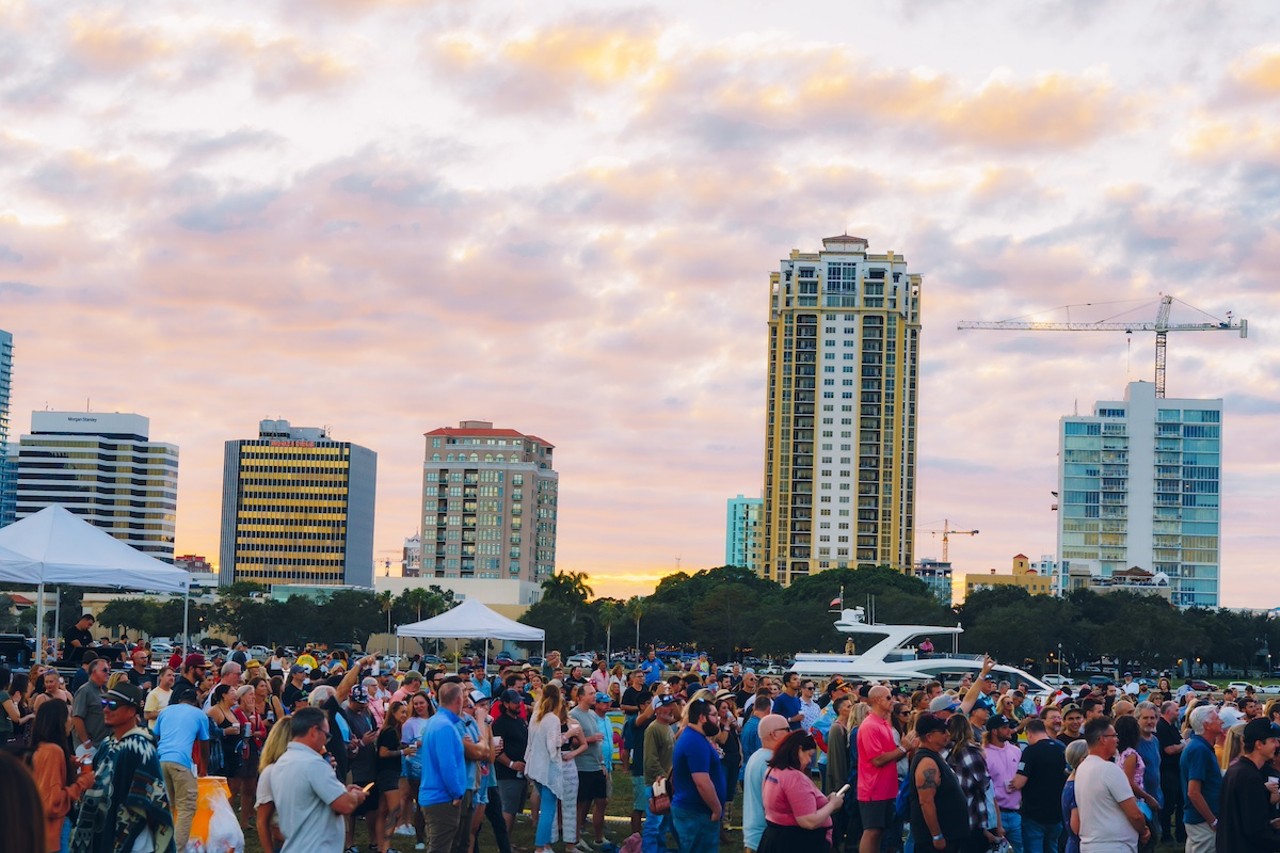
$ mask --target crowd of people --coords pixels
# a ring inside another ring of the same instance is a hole
[[[1208,695],[1126,676],[1122,683],[1045,695],[996,679],[991,660],[951,692],[935,681],[913,690],[834,677],[821,683],[792,672],[773,676],[701,659],[674,673],[651,651],[637,667],[565,667],[555,651],[541,665],[463,666],[454,671],[417,660],[408,670],[381,670],[377,658],[305,650],[255,661],[241,643],[225,660],[190,651],[153,665],[145,643],[131,644],[112,662],[70,642],[63,652],[74,673],[36,666],[26,675],[0,668],[0,787],[13,786],[0,826],[24,815],[35,821],[30,849],[84,853],[164,853],[188,850],[201,776],[226,777],[235,814],[266,851],[333,853],[391,850],[397,840],[434,853],[469,853],[490,837],[499,853],[509,853],[514,820],[528,811],[537,852],[599,853],[620,840],[607,835],[605,817],[616,779],[630,781],[629,844],[645,852],[718,850],[739,820],[747,853],[1013,850],[1022,853],[1140,851],[1160,840],[1182,844],[1189,853],[1280,850],[1280,699],[1263,705],[1251,692]]]

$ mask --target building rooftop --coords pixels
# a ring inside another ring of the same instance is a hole
[[[462,426],[455,428],[440,428],[424,433],[425,436],[439,436],[452,437],[473,436],[496,437],[512,437],[521,438],[537,442],[549,448],[555,447],[551,443],[534,435],[524,434],[512,429],[500,428],[493,428],[491,424],[487,426]],[[463,422],[465,424],[474,422]]]
[[[847,243],[861,243],[865,244],[869,242],[867,239],[855,236],[844,234],[823,239],[824,243],[828,242]]]

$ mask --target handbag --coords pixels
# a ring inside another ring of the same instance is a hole
[[[667,777],[659,776],[652,785],[649,801],[649,810],[656,815],[665,815],[670,812],[671,799]]]

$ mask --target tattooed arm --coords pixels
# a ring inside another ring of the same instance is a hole
[[[914,775],[914,779],[923,819],[934,841],[932,846],[936,849],[945,849],[946,841],[942,837],[940,824],[938,819],[935,799],[940,782],[940,771],[934,760],[926,756],[918,761]],[[917,844],[922,846],[923,839],[917,839]]]

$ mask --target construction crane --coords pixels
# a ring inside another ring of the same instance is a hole
[[[941,531],[935,530],[924,531],[936,535],[941,532],[942,550],[942,562],[946,563],[949,562],[949,539],[951,535],[978,535],[980,531],[976,529],[972,530],[955,530],[950,528],[949,524],[949,520],[944,519],[944,524]]]
[[[1114,321],[1092,322],[1044,322],[1012,320],[990,322],[974,321],[962,321],[956,326],[960,330],[1087,331],[1122,331],[1128,334],[1138,331],[1152,331],[1156,333],[1155,352],[1155,397],[1165,398],[1167,333],[1173,331],[1219,331],[1238,330],[1241,338],[1247,338],[1248,323],[1246,319],[1234,320],[1230,311],[1225,319],[1211,322],[1169,324],[1169,316],[1174,297],[1170,295],[1161,295],[1157,316],[1154,322],[1134,322]],[[1083,306],[1064,306],[1069,312],[1070,308]]]

